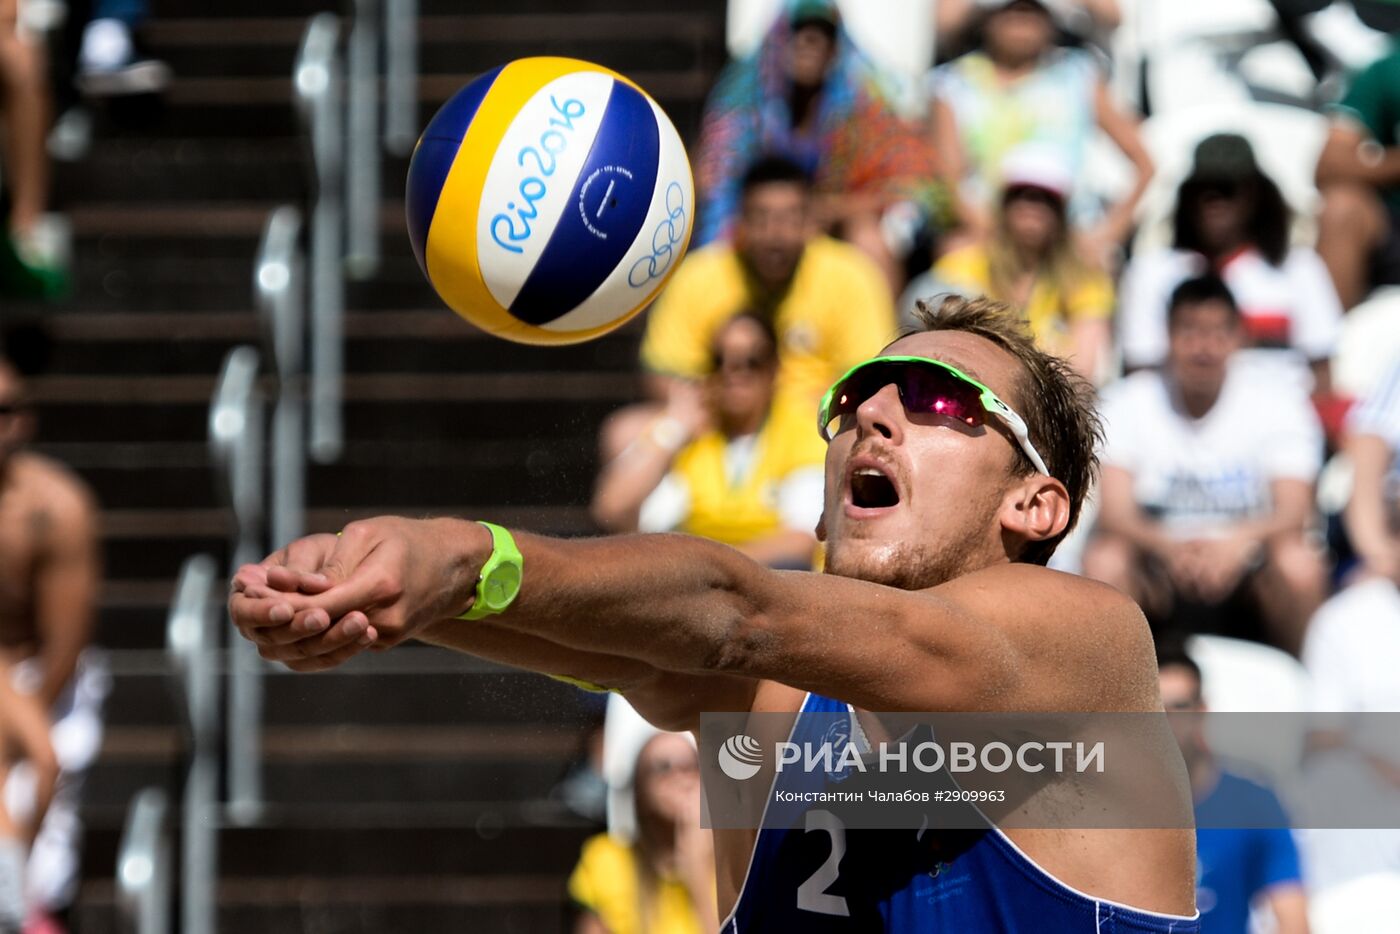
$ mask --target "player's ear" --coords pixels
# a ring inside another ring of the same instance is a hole
[[[1003,529],[1026,541],[1042,541],[1056,537],[1068,527],[1070,511],[1070,499],[1066,488],[1060,481],[1037,473],[1026,476],[1011,486],[1004,498],[999,516]]]
[[[826,542],[825,512],[823,511],[814,530],[815,536],[819,542]]]

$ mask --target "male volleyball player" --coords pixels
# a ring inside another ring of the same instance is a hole
[[[1062,362],[1037,350],[1002,305],[951,298],[923,318],[926,329],[898,340],[839,380],[821,407],[820,429],[829,436],[824,514],[818,532],[829,548],[825,574],[767,570],[728,547],[676,534],[559,541],[461,520],[383,518],[350,524],[341,535],[310,536],[237,573],[230,604],[234,622],[265,656],[306,672],[334,666],[369,646],[388,647],[413,637],[529,669],[595,682],[624,693],[644,715],[668,729],[694,728],[700,711],[920,711],[1160,711],[1152,642],[1140,610],[1117,590],[1042,567],[1075,519],[1094,468],[1098,425],[1087,391]],[[990,830],[951,838],[930,863],[927,838],[903,831],[845,831],[838,825],[821,834],[779,830],[716,832],[719,903],[729,931],[1105,931],[1195,932],[1192,830]]]

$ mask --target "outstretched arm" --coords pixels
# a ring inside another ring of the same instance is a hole
[[[502,664],[621,692],[644,717],[661,729],[692,730],[701,711],[749,710],[757,683],[745,678],[665,672],[639,659],[568,647],[489,618],[467,625],[453,618],[428,623],[414,635],[420,640]],[[235,622],[266,659],[280,661],[297,671],[317,671],[333,667],[375,644],[378,633],[363,610],[347,613],[332,627],[320,625],[317,614],[299,614],[293,622],[260,626],[246,624],[249,615],[290,594],[323,594],[344,576],[334,558],[338,537],[324,534],[305,537],[269,557],[261,565],[243,567],[233,582]],[[447,553],[443,542],[459,525],[453,520],[374,520],[378,523],[402,523],[418,529],[418,542],[439,554]],[[431,573],[407,580],[407,586],[429,601]],[[368,607],[369,613],[383,624],[375,607]],[[446,611],[427,609],[428,617]],[[353,538],[359,526],[347,530]]]
[[[631,536],[597,540],[562,540],[519,534],[526,583],[519,597],[496,624],[573,649],[638,660],[662,671],[771,680],[831,695],[874,710],[1080,709],[1089,691],[1097,704],[1120,703],[1127,709],[1150,709],[1156,692],[1146,680],[1103,669],[1105,659],[1129,672],[1148,671],[1151,649],[1140,615],[1116,592],[1065,575],[1026,566],[1001,566],[965,576],[929,591],[911,592],[863,581],[801,572],[769,571],[727,546],[681,535]],[[265,655],[295,662],[321,653],[315,639],[333,645],[348,625],[388,646],[433,627],[433,637],[444,641],[477,623],[452,619],[471,605],[480,568],[492,549],[490,534],[477,523],[433,519],[430,525],[385,518],[350,525],[325,563],[338,582],[321,593],[234,594],[230,609],[245,634],[287,625],[315,633],[310,647],[272,647]],[[1083,662],[1085,638],[1115,647]]]

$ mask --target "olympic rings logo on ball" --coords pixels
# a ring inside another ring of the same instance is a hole
[[[518,230],[509,214],[502,212],[495,214],[490,223],[490,233],[493,240],[505,250],[518,254],[523,253],[523,248],[512,244],[529,240],[533,232],[530,222],[539,216],[535,204],[548,194],[548,186],[544,179],[553,175],[557,167],[557,156],[568,149],[569,139],[560,130],[574,131],[574,120],[586,112],[585,105],[573,97],[561,103],[551,94],[550,101],[563,119],[551,116],[548,122],[551,127],[541,135],[538,150],[533,146],[523,147],[517,154],[517,165],[524,168],[528,156],[533,157],[541,177],[529,175],[519,183],[518,190],[525,203],[525,208],[518,208],[515,202],[507,202],[507,211],[514,211],[524,230]],[[512,243],[503,242],[498,229],[502,224],[506,227],[506,236]]]
[[[638,288],[666,273],[675,253],[674,248],[680,245],[684,239],[686,230],[686,214],[684,202],[684,193],[678,182],[672,181],[667,188],[664,201],[669,215],[661,221],[653,233],[652,243],[653,253],[638,259],[629,271],[628,282],[633,288]]]

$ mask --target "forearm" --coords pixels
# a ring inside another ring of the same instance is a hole
[[[1358,490],[1347,504],[1343,516],[1348,537],[1356,553],[1364,562],[1380,565],[1386,563],[1396,552],[1397,543],[1390,533],[1385,520],[1386,511],[1383,503],[1378,502],[1372,503],[1359,496]]]
[[[1275,538],[1302,534],[1306,529],[1314,508],[1314,496],[1312,484],[1304,480],[1293,478],[1275,478],[1271,484],[1273,507],[1269,515],[1239,524],[1234,530],[1236,537],[1266,544]]]
[[[515,536],[524,556],[525,582],[515,603],[500,619],[503,626],[572,648],[638,660],[669,672],[713,671],[741,620],[757,612],[765,581],[774,574],[728,546],[684,535],[632,535],[605,539],[563,540],[519,533]]]
[[[684,440],[685,429],[673,419],[667,421],[663,418],[650,425],[606,465],[600,476],[591,508],[594,520],[604,530],[612,532],[628,532],[637,530],[641,506],[666,475],[680,441]],[[671,426],[674,437],[664,434],[667,425]]]
[[[1345,138],[1329,140],[1319,158],[1316,173],[1316,181],[1319,186],[1350,183],[1378,187],[1400,184],[1400,147],[1381,148],[1368,137],[1349,135]]]
[[[488,619],[469,622],[458,620],[445,620],[429,625],[418,635],[422,641],[509,666],[552,676],[559,676],[621,691],[631,690],[645,683],[657,674],[656,668],[644,662],[620,656],[573,649]]]
[[[41,655],[43,675],[37,697],[46,711],[52,709],[74,676],[78,660],[87,640],[66,639],[52,645],[46,644]]]
[[[1112,508],[1106,503],[1099,517],[1099,528],[1103,531],[1126,540],[1142,552],[1161,555],[1169,551],[1173,541],[1160,523],[1150,518],[1135,505]]]
[[[1396,550],[1395,540],[1390,530],[1388,519],[1390,511],[1385,496],[1386,477],[1392,460],[1389,444],[1379,435],[1359,431],[1347,440],[1345,451],[1353,467],[1353,488],[1343,514],[1345,529],[1354,549],[1367,563],[1384,569],[1391,564]]]

